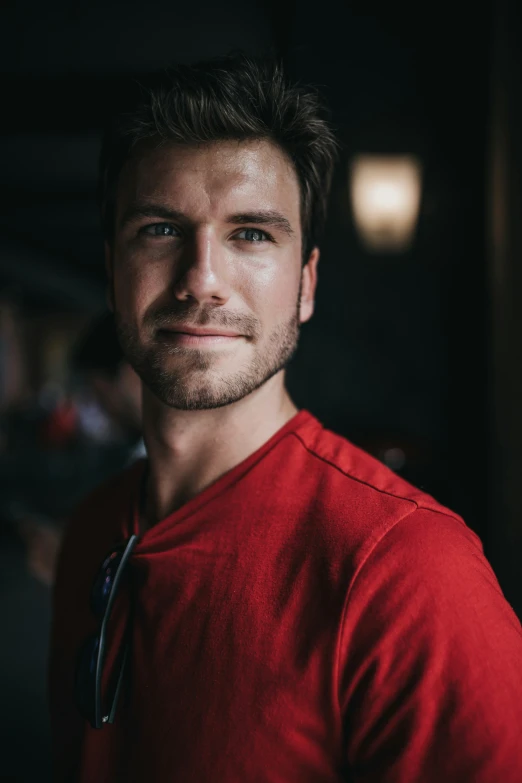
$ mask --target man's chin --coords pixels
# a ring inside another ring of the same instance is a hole
[[[162,403],[169,407],[181,410],[201,410],[215,408],[227,403],[226,398],[231,396],[225,385],[212,378],[213,373],[209,370],[200,370],[193,368],[183,374],[171,372],[165,366],[152,371],[140,374],[144,384],[153,395]]]
[[[193,391],[191,390],[177,390],[173,393],[172,389],[157,388],[151,390],[160,402],[169,407],[177,410],[192,411],[210,410],[224,407],[232,404],[238,401],[238,398],[229,394],[217,394],[210,390],[199,388]]]
[[[153,366],[157,372],[165,376],[169,375],[173,378],[182,378],[185,384],[197,386],[215,373],[224,376],[235,374],[248,362],[248,358],[234,354],[230,348],[215,350],[192,348],[188,349],[184,348],[174,352],[167,351],[156,354],[148,364]]]

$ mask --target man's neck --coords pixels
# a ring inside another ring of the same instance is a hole
[[[284,373],[281,372],[250,395],[231,405],[209,410],[187,411],[166,407],[148,389],[143,390],[143,426],[149,461],[148,480],[141,524],[144,530],[168,516],[248,457],[264,444],[298,412],[284,387]]]

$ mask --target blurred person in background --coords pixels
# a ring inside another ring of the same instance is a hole
[[[141,381],[124,356],[117,335],[112,313],[108,312],[93,323],[86,333],[78,342],[73,351],[71,359],[71,369],[76,378],[91,395],[112,426],[112,438],[126,444],[129,451],[127,459],[132,460],[146,455],[141,432]],[[84,432],[96,437],[96,421],[88,417],[93,408],[80,405],[80,418]]]
[[[141,382],[123,355],[116,333],[113,316],[109,311],[95,320],[77,342],[71,356],[70,371],[80,391],[70,395],[69,405],[56,406],[41,426],[42,435],[57,446],[71,438],[71,420],[86,438],[95,444],[95,454],[99,456],[108,451],[109,459],[99,460],[91,479],[84,475],[86,467],[83,462],[79,462],[78,484],[84,489],[133,462],[145,456],[145,449],[141,433]],[[29,513],[22,513],[18,525],[27,546],[27,562],[30,573],[44,583],[52,585],[57,555],[63,534],[64,521],[58,522]]]
[[[314,92],[291,83],[278,66],[238,56],[175,69],[141,91],[135,106],[119,116],[105,138],[101,161],[101,199],[111,300],[123,352],[143,383],[143,426],[148,455],[94,492],[69,523],[57,570],[50,662],[50,700],[57,781],[151,783],[202,781],[312,783],[346,781],[373,783],[518,783],[522,778],[522,629],[504,597],[476,535],[452,512],[295,406],[285,387],[285,369],[297,347],[300,328],[313,315],[322,227],[337,145]]]

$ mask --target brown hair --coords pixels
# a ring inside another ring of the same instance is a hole
[[[105,135],[100,160],[99,199],[105,236],[110,242],[113,235],[114,213],[118,177],[128,157],[139,142],[154,138],[188,144],[233,139],[267,139],[278,145],[290,157],[298,176],[301,194],[301,217],[303,241],[303,261],[306,262],[324,227],[328,198],[337,151],[337,143],[330,127],[324,116],[324,108],[316,91],[290,82],[280,65],[271,61],[251,58],[241,52],[188,66],[179,65],[140,84],[131,109],[118,113]]]

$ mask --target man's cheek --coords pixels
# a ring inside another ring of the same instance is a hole
[[[134,268],[129,268],[127,274],[120,277],[117,295],[120,302],[127,310],[139,313],[142,310],[147,307],[149,302],[154,298],[154,292],[156,287],[148,274],[142,270],[138,270]]]
[[[284,315],[295,311],[297,303],[298,293],[298,289],[295,290],[295,294],[289,296],[289,291],[292,290],[290,286],[286,289],[284,285],[275,288],[266,299],[265,301],[270,304],[270,310],[273,315],[274,320],[280,320]]]
[[[299,281],[295,279],[295,275],[290,271],[284,275],[276,267],[272,266],[264,270],[254,278],[244,283],[244,287],[250,297],[256,301],[255,307],[266,308],[268,304],[271,309],[286,311],[289,307],[293,308],[298,295]],[[295,289],[295,295],[291,293]]]

